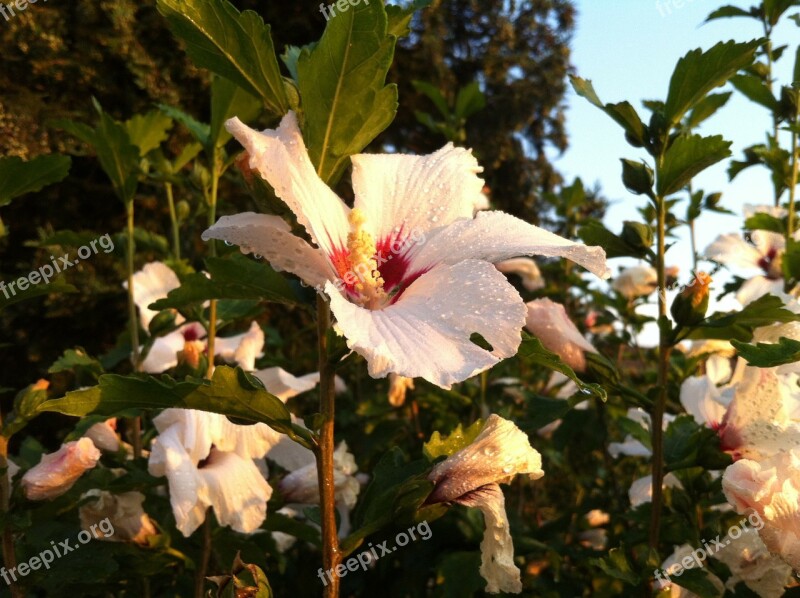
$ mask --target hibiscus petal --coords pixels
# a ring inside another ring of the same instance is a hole
[[[331,256],[335,248],[344,246],[350,227],[348,221],[349,209],[341,200],[319,177],[310,159],[294,112],[289,112],[283,118],[278,129],[259,132],[244,125],[237,117],[226,122],[226,128],[246,149],[250,156],[250,167],[258,172],[274,189],[277,196],[281,198],[294,213],[299,223],[304,226],[315,243]]]
[[[180,283],[175,272],[162,262],[153,262],[147,264],[133,276],[133,294],[134,302],[138,307],[141,321],[143,328],[147,329],[150,322],[159,312],[151,310],[148,306],[160,299],[165,298],[169,292],[179,287]],[[127,280],[122,285],[127,289]]]
[[[464,219],[432,232],[427,240],[413,245],[410,271],[424,271],[439,263],[453,264],[466,259],[478,259],[495,263],[515,257],[530,255],[567,258],[601,277],[606,278],[611,274],[606,264],[605,252],[602,248],[573,242],[503,212],[479,212],[474,219]]]
[[[446,225],[460,218],[472,218],[477,203],[485,201],[482,191],[484,183],[476,174],[482,171],[471,151],[448,144],[434,153],[426,156],[374,154],[363,154],[352,156],[352,183],[356,199],[354,205],[366,215],[366,225],[376,239],[396,238],[403,239],[415,232],[420,233]]]
[[[188,538],[205,520],[205,511],[209,505],[208,495],[200,478],[195,463],[184,446],[179,434],[178,426],[172,426],[158,436],[153,443],[148,464],[149,474],[159,477],[166,475],[168,481],[170,501],[176,521],[176,527]]]
[[[230,453],[212,449],[206,464],[199,470],[199,474],[207,486],[210,502],[219,523],[242,533],[251,533],[257,530],[266,518],[267,503],[272,494],[272,489],[267,482],[252,459],[243,458],[235,453]]]
[[[545,348],[559,355],[564,362],[576,371],[584,371],[586,367],[585,351],[596,353],[596,349],[587,341],[569,318],[563,305],[546,298],[531,301],[526,304],[527,310],[526,329],[539,338]]]
[[[276,271],[287,271],[300,277],[306,283],[314,287],[323,287],[326,281],[334,277],[334,273],[324,255],[301,238],[291,233],[290,227],[284,220],[276,216],[246,212],[230,216],[223,216],[212,226],[201,234],[203,240],[215,239],[238,245],[243,253],[254,253],[263,256]]]
[[[253,375],[262,381],[267,391],[285,402],[289,399],[297,395],[313,389],[319,383],[319,373],[317,372],[305,375],[300,377],[296,377],[282,368],[278,367],[272,367],[253,372]]]
[[[392,372],[411,378],[421,377],[445,389],[478,373],[515,354],[521,341],[520,331],[525,321],[526,309],[517,292],[493,266],[486,262],[467,260],[454,265],[440,265],[419,277],[402,295],[397,302],[382,310],[370,311],[350,302],[329,282],[326,287],[338,325],[345,335],[349,347],[367,359],[371,377],[383,377]],[[490,352],[471,342],[470,335],[479,333],[494,349]]]
[[[757,275],[746,281],[739,290],[736,295],[736,299],[743,305],[747,305],[763,296],[768,294],[777,295],[784,290],[784,281],[780,279],[774,280],[762,275]]]
[[[224,338],[218,337],[215,341],[214,353],[227,362],[236,362],[243,370],[251,371],[255,369],[255,360],[263,355],[263,348],[265,340],[263,331],[257,322],[253,321],[248,331],[242,334]]]
[[[739,234],[733,233],[720,235],[720,236],[705,249],[705,256],[709,259],[730,266],[738,266],[744,268],[760,268],[759,261],[763,257],[757,248],[744,240]]]
[[[458,500],[461,505],[480,509],[484,517],[485,529],[481,547],[482,560],[480,570],[481,576],[487,581],[486,592],[491,593],[505,592],[510,593],[518,593],[522,592],[521,574],[514,562],[514,548],[505,507],[504,495],[498,484],[488,484]]]

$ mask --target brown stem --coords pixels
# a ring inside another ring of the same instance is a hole
[[[342,557],[338,540],[335,513],[335,494],[333,454],[335,449],[334,444],[334,423],[335,401],[334,384],[335,368],[329,363],[327,334],[331,324],[331,316],[328,302],[321,296],[317,296],[317,315],[320,385],[320,412],[322,416],[322,423],[319,434],[319,441],[315,451],[317,465],[321,515],[323,568],[326,572],[334,569],[340,564]],[[339,598],[339,576],[334,574],[326,577],[328,582],[324,589],[324,598]]]
[[[211,551],[211,534],[212,530],[210,513],[208,514],[203,525],[203,549],[200,562],[197,571],[195,579],[195,590],[194,594],[195,598],[204,598],[205,592],[206,573],[210,561]]]
[[[662,489],[664,473],[663,452],[663,420],[667,396],[668,369],[671,349],[670,340],[665,334],[660,324],[667,317],[666,294],[665,258],[666,214],[666,202],[659,196],[656,201],[658,214],[657,225],[657,237],[658,241],[657,260],[659,329],[658,376],[658,393],[651,416],[652,455],[652,505],[649,540],[649,546],[657,551],[658,547],[663,494]]]

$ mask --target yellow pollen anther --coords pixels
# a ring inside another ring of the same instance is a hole
[[[367,306],[373,307],[387,296],[383,287],[384,281],[381,277],[375,257],[377,250],[376,245],[371,235],[362,228],[367,219],[359,209],[354,209],[350,212],[349,219],[352,232],[348,233],[347,244],[350,265],[352,272],[358,280],[354,285],[355,290],[362,296],[361,303]]]

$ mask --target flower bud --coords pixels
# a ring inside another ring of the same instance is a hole
[[[67,492],[81,476],[84,472],[95,467],[101,456],[100,452],[89,438],[84,437],[76,441],[65,443],[57,452],[42,456],[41,462],[24,474],[21,483],[26,496],[30,500],[42,500],[55,498]]]
[[[688,326],[692,326],[696,325],[704,319],[708,307],[709,299],[709,286],[711,282],[711,277],[705,273],[699,272],[691,282],[676,297],[671,307],[671,312],[675,320],[679,325]]]

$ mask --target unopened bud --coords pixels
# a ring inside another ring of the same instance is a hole
[[[704,319],[708,307],[709,299],[709,286],[711,282],[711,278],[707,273],[698,272],[695,277],[676,297],[671,307],[671,312],[676,322],[681,325],[686,326],[692,326],[696,325]]]

